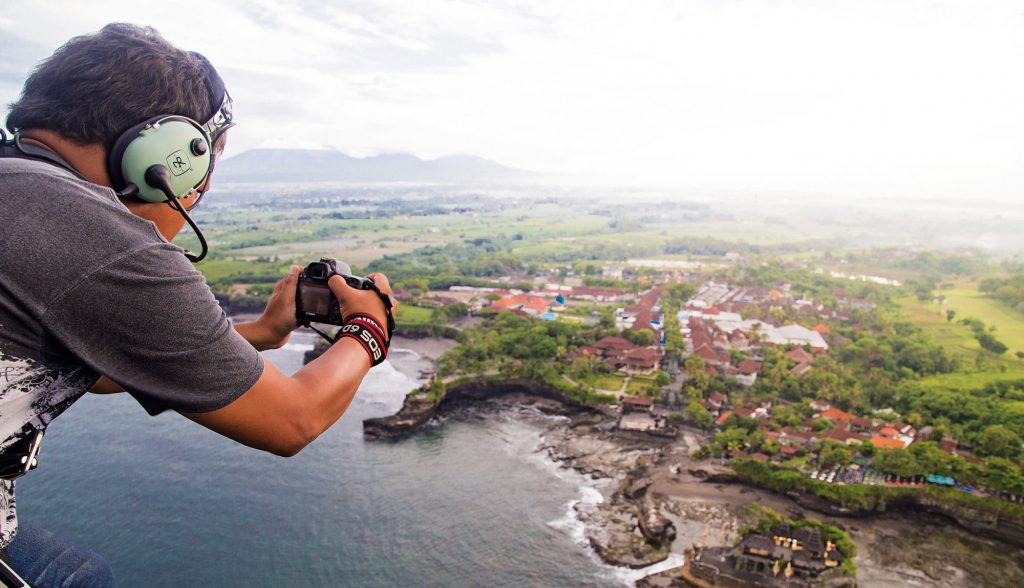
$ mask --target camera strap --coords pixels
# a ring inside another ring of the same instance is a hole
[[[395,329],[395,322],[393,314],[393,304],[390,296],[382,292],[372,279],[367,278],[372,287],[372,289],[378,296],[384,305],[387,324],[387,340],[389,344]]]

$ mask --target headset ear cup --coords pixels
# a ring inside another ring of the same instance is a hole
[[[119,136],[109,150],[107,166],[110,179],[113,187],[116,192],[120,192],[126,189],[128,183],[125,179],[123,173],[123,159],[126,149],[135,139],[139,137],[141,131],[150,125],[164,118],[164,116],[153,117],[126,130]]]
[[[146,180],[146,170],[155,165],[165,166],[171,173],[170,186],[178,199],[191,193],[205,181],[212,167],[212,147],[206,131],[197,123],[189,118],[171,115],[154,117],[129,129],[119,137],[110,150],[108,166],[112,183],[119,192],[132,183],[139,188],[135,197],[147,202],[165,202],[167,197],[161,189],[149,185]]]

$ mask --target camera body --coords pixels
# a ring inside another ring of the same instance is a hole
[[[335,325],[343,325],[343,317],[339,302],[328,285],[329,278],[339,274],[351,288],[362,290],[374,290],[373,281],[366,278],[351,275],[351,270],[347,264],[331,258],[323,257],[319,261],[309,263],[303,271],[299,274],[296,293],[296,320],[301,326],[313,322]]]

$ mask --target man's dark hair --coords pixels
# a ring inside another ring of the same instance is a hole
[[[121,23],[109,24],[97,33],[73,38],[40,63],[26,81],[20,98],[11,104],[6,124],[10,130],[37,129],[51,130],[82,145],[98,143],[108,149],[125,130],[150,118],[162,114],[186,116],[203,124],[220,104],[211,107],[207,86],[207,76],[216,75],[198,55],[174,47],[153,28]]]

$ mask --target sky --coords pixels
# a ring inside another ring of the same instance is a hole
[[[238,125],[231,135],[228,155],[259,147],[333,148],[356,156],[405,151],[427,159],[454,154],[475,155],[520,168],[600,180],[651,183],[715,190],[817,193],[847,197],[936,196],[1020,203],[1024,192],[1024,1],[859,0],[771,0],[577,1],[383,0],[342,2],[301,0],[47,1],[0,0],[0,105],[13,101],[30,69],[67,39],[118,20],[151,25],[180,47],[205,53],[223,74],[234,100]]]

